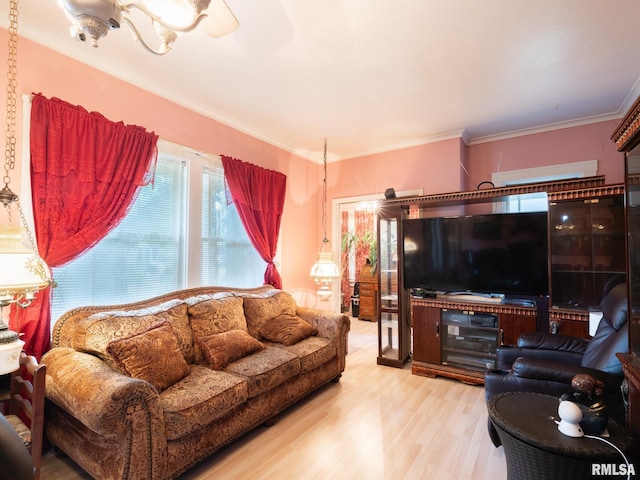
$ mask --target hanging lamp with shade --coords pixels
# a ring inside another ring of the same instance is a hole
[[[323,166],[324,170],[323,187],[322,212],[322,217],[323,237],[320,251],[316,263],[312,266],[310,274],[314,279],[316,284],[319,288],[317,294],[320,300],[324,301],[328,301],[332,294],[332,286],[333,280],[341,277],[339,266],[335,263],[327,235],[327,141],[325,137],[324,144]]]
[[[16,99],[18,7],[18,0],[10,0],[8,56],[8,80],[6,110],[6,140],[4,174],[3,180],[4,186],[0,191],[0,202],[5,209],[8,225],[0,223],[0,374],[6,374],[19,369],[19,355],[24,343],[15,332],[10,330],[3,319],[6,307],[13,305],[23,308],[28,307],[34,299],[36,293],[51,284],[50,269],[38,254],[35,243],[19,201],[19,197],[9,187],[11,179],[10,175],[15,166],[16,151]],[[13,224],[12,208],[15,204],[22,226]]]

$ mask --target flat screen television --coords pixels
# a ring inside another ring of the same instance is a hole
[[[538,296],[548,295],[548,225],[546,212],[532,212],[413,219],[403,220],[404,287],[409,289],[418,288],[437,293],[469,292],[487,294]]]

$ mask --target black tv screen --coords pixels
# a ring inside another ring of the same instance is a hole
[[[533,296],[548,295],[548,254],[547,212],[533,212],[413,219],[403,221],[404,273],[404,288],[421,288],[428,291],[448,293],[457,292],[471,292],[513,295],[529,295]]]

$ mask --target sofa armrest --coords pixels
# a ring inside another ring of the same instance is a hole
[[[78,439],[90,438],[96,451],[92,455],[107,462],[99,461],[100,468],[91,469],[93,460],[82,465],[95,477],[143,479],[150,478],[165,478],[167,466],[167,444],[164,419],[158,392],[150,383],[121,374],[113,369],[99,358],[67,347],[58,347],[50,350],[41,359],[47,365],[46,392],[47,399],[51,406],[51,419],[47,428],[49,439],[73,458],[79,448]],[[72,423],[79,433],[71,439],[66,436],[66,429],[60,425],[62,418],[62,425]]]
[[[338,354],[343,357],[348,353],[348,344],[347,339],[350,328],[350,320],[347,315],[335,313],[330,311],[298,306],[296,309],[296,315],[313,325],[318,329],[318,336],[335,341],[339,349]]]
[[[525,333],[520,336],[517,341],[517,346],[521,348],[525,348],[560,351],[567,352],[584,353],[588,344],[588,341],[580,338],[568,336],[551,334],[539,332]]]
[[[534,380],[542,380],[562,383],[570,385],[573,377],[578,374],[587,374],[603,382],[605,391],[618,392],[624,377],[577,365],[573,365],[557,361],[526,358],[519,358],[513,363],[512,370],[514,375],[521,378],[526,378]]]
[[[131,428],[131,416],[133,411],[145,410],[160,433],[164,431],[164,423],[157,391],[151,384],[145,381],[129,377],[114,370],[98,357],[66,347],[59,347],[46,352],[41,361],[47,365],[46,386],[46,397],[94,432],[103,435],[121,435]],[[161,433],[156,436],[165,437]]]

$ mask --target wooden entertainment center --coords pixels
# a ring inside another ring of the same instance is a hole
[[[457,379],[466,383],[483,384],[485,369],[493,367],[497,346],[514,345],[519,335],[524,332],[536,330],[536,308],[501,304],[470,303],[433,299],[411,298],[412,321],[414,340],[413,345],[412,374],[427,376],[441,375]]]
[[[379,269],[379,286],[384,284],[383,272],[393,271],[397,278],[392,292],[382,288],[387,298],[392,296],[397,314],[393,318],[397,329],[384,331],[379,327],[379,364],[400,367],[411,357],[412,374],[424,376],[445,376],[473,384],[483,384],[485,370],[493,366],[496,348],[515,344],[519,334],[534,331],[548,331],[589,338],[589,319],[591,310],[600,303],[603,283],[613,275],[625,275],[624,218],[624,185],[604,185],[604,175],[586,178],[518,185],[436,195],[387,199],[383,202],[378,219],[378,244],[394,262]],[[548,260],[549,296],[542,298],[504,298],[502,302],[484,301],[465,295],[443,297],[430,293],[423,298],[404,288],[404,246],[403,221],[409,219],[504,212],[505,201],[516,196],[542,192],[547,194],[549,227]],[[392,343],[392,334],[397,336],[397,347],[385,349],[383,344]],[[566,217],[577,219],[573,224],[563,226],[559,223]],[[558,289],[554,296],[554,280]],[[390,350],[395,357],[387,358]]]

